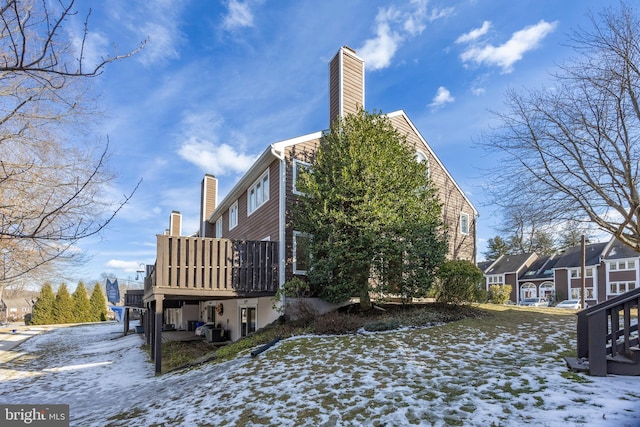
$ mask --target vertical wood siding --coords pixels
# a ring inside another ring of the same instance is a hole
[[[157,248],[158,254],[153,283],[149,283],[149,287],[179,289],[188,293],[189,290],[208,291],[213,295],[218,291],[225,293],[242,293],[275,292],[278,287],[278,243],[266,241],[233,241],[228,239],[198,238],[157,235]]]

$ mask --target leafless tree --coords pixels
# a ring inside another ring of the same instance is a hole
[[[50,272],[54,265],[75,258],[79,254],[74,245],[80,240],[100,232],[132,196],[137,187],[117,200],[107,200],[100,188],[113,177],[107,168],[108,144],[98,142],[87,125],[96,112],[90,93],[90,80],[101,74],[107,64],[129,57],[144,47],[145,41],[138,48],[123,54],[114,53],[91,63],[86,63],[89,10],[84,23],[84,30],[76,41],[65,27],[76,13],[73,0],[4,0],[0,5],[0,292],[5,285],[39,272]]]
[[[555,85],[543,89],[523,91],[510,90],[506,97],[506,112],[498,113],[501,125],[488,134],[482,143],[505,154],[507,159],[500,163],[500,170],[495,172],[495,203],[505,206],[518,205],[543,216],[547,222],[564,223],[569,220],[593,222],[601,229],[617,237],[628,246],[640,252],[640,196],[638,192],[638,177],[640,162],[640,19],[632,4],[621,2],[617,8],[608,8],[597,14],[589,13],[592,29],[579,28],[571,34],[570,43],[577,55],[553,74]]]

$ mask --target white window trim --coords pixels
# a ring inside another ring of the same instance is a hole
[[[230,207],[228,211],[229,219],[229,230],[231,230],[238,226],[238,201],[236,200]]]
[[[222,238],[223,228],[223,219],[221,215],[216,221],[215,225],[216,229],[216,238]]]
[[[572,279],[581,278],[581,272],[582,268],[580,267],[578,268],[571,268],[569,272]],[[593,277],[594,267],[588,266],[585,267],[586,278],[591,278]]]
[[[302,275],[307,275],[307,270],[299,270],[297,267],[297,238],[300,237],[309,238],[309,234],[297,231],[293,231],[292,253],[292,257],[293,263],[292,261],[293,274]]]
[[[271,181],[270,183],[269,168],[251,185],[247,191],[247,216],[249,216],[256,211],[267,202],[269,201],[270,197]],[[262,185],[261,190],[264,192],[263,181],[266,176],[269,187],[269,191],[266,192],[266,197],[262,200],[260,204],[256,204],[256,206],[251,210],[251,191],[255,189],[258,185]]]
[[[629,281],[615,281],[609,282],[609,286],[607,288],[607,293],[606,291],[607,296],[616,296],[628,292],[637,288],[637,284],[636,282],[632,280],[627,280]],[[617,291],[616,293],[611,292],[611,285],[616,285]],[[620,292],[620,284],[624,284],[625,288],[625,292]],[[629,288],[629,284],[633,284],[633,288]]]
[[[568,291],[569,299],[581,299],[581,287],[569,287],[569,293]],[[585,299],[596,300],[597,300],[597,296],[595,287],[593,286],[586,286],[585,288],[587,295]],[[589,293],[591,293],[591,296],[589,296]]]
[[[430,163],[427,154],[421,150],[416,150],[415,157],[418,162],[422,162],[421,161],[425,162],[427,169],[427,178],[431,178],[430,171]]]
[[[459,222],[460,220],[460,233],[464,235],[469,235],[471,226],[470,221],[470,217],[469,213],[461,212]],[[466,233],[463,229],[463,217],[465,217],[467,222],[467,228]]]
[[[610,271],[629,271],[636,270],[638,265],[638,260],[634,258],[631,258],[627,259],[621,259],[610,261],[607,262]],[[635,266],[629,267],[629,266],[629,262],[633,262]],[[624,267],[620,269],[620,263],[624,263]],[[615,264],[615,269],[610,267]]]
[[[487,284],[488,286],[493,285],[502,285],[504,284],[504,280],[503,275],[499,274],[500,275],[488,275],[486,276],[487,280]]]
[[[293,194],[300,195],[304,195],[304,193],[297,189],[296,185],[297,181],[297,177],[298,169],[299,166],[303,166],[308,168],[312,165],[310,163],[306,162],[297,159],[293,159],[293,171],[292,186],[292,190]]]

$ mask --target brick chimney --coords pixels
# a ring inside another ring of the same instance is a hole
[[[182,216],[180,212],[176,211],[172,211],[170,218],[169,232],[169,236],[180,236],[181,234],[181,228]]]
[[[364,83],[364,61],[356,55],[355,50],[345,46],[340,48],[338,52],[331,61],[329,65],[330,78],[329,87],[329,112],[330,126],[337,117],[343,117],[350,113],[355,113],[359,107],[365,108]]]
[[[218,181],[213,175],[205,174],[201,184],[201,194],[200,217],[200,237],[211,237],[214,233],[214,226],[207,221],[217,206],[217,199]]]

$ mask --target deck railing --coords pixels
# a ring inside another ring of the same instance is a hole
[[[205,238],[159,235],[157,239],[157,258],[155,267],[151,269],[145,281],[145,298],[154,291],[176,294],[181,293],[197,293],[202,295],[225,296],[254,295],[264,293],[275,293],[278,288],[278,242],[264,241],[238,241],[226,239]]]
[[[579,359],[588,359],[589,374],[599,376],[606,376],[609,372],[608,365],[620,361],[624,363],[630,363],[637,362],[635,353],[639,351],[638,318],[638,308],[640,304],[640,288],[636,289],[584,310],[578,313],[577,332],[577,354]]]
[[[138,307],[143,308],[143,289],[137,289],[133,290],[129,289],[131,290],[127,290],[125,294],[124,305],[128,307]]]

